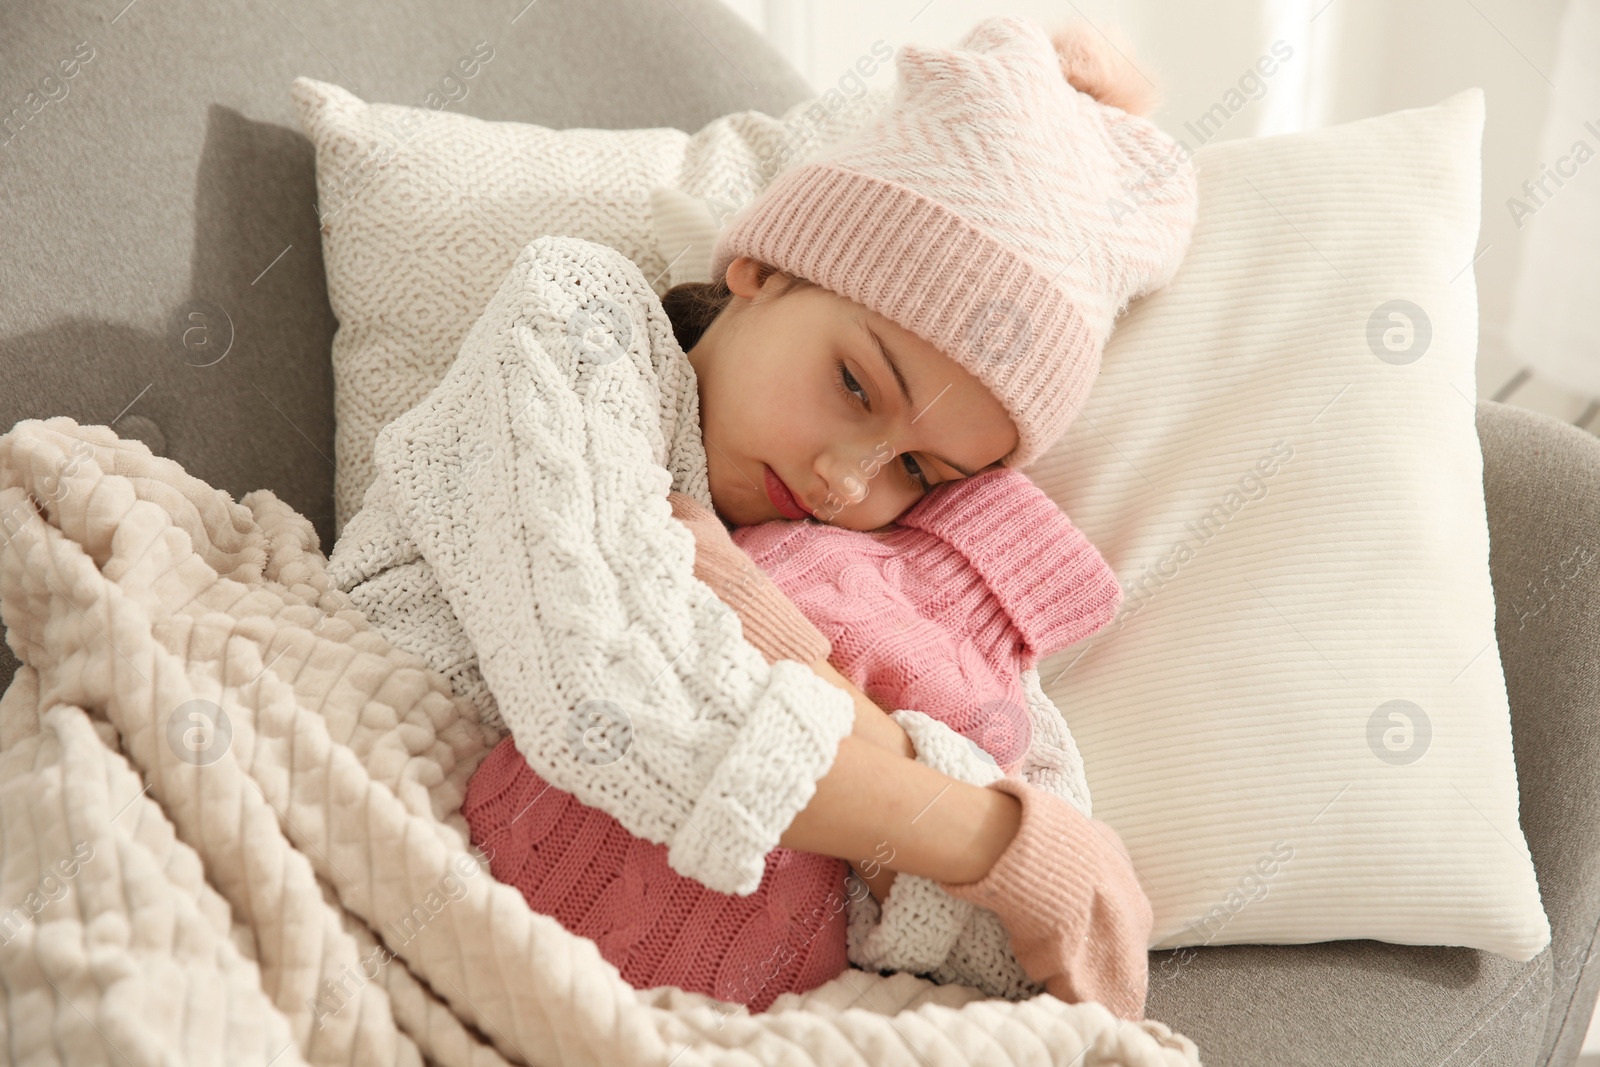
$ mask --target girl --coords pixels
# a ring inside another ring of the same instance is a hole
[[[805,619],[784,618],[781,594],[760,600],[743,632],[715,632],[715,615],[678,575],[729,566],[726,526],[808,516],[855,531],[880,530],[941,482],[1032,462],[1063,432],[1086,395],[1113,320],[1129,299],[1166,283],[1177,270],[1195,217],[1194,175],[1156,126],[1116,105],[1138,104],[1114,58],[1083,31],[1050,38],[1032,22],[1007,16],[981,21],[954,49],[902,48],[895,100],[862,135],[782,174],[719,235],[712,267],[731,295],[688,356],[655,331],[663,311],[634,265],[600,246],[570,238],[540,238],[526,248],[437,391],[381,434],[374,454],[381,474],[335,551],[352,541],[341,584],[397,643],[431,654],[417,626],[464,635],[518,751],[543,778],[659,848],[676,873],[738,898],[773,884],[773,847],[864,863],[890,845],[883,869],[933,879],[951,896],[996,913],[1026,974],[1064,1000],[1097,999],[1124,1018],[1142,1018],[1151,910],[1113,830],[1015,776],[979,788],[917,761],[908,735],[800,639]],[[618,339],[622,357],[564,357],[555,347],[597,300],[616,310],[609,333],[646,321],[649,347]],[[462,456],[503,422],[511,395],[536,412],[509,440],[510,458],[479,473],[484,492],[463,506]],[[721,530],[693,529],[692,558],[660,530],[666,482],[696,505],[713,504]],[[607,755],[559,748],[564,733],[626,741]],[[764,625],[796,659],[750,656]],[[607,722],[572,732],[579,707],[596,703]],[[509,597],[531,583],[541,595],[532,612]],[[616,619],[620,628],[586,629],[592,618]],[[847,414],[834,387],[861,400]],[[814,968],[794,988],[834,976]],[[641,455],[661,465],[634,477]]]

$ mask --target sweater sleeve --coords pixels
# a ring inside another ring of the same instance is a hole
[[[1064,717],[1051,698],[1044,692],[1037,667],[1022,672],[1021,682],[1026,698],[1032,727],[1029,747],[1020,767],[1014,771],[1031,784],[1047,789],[1071,803],[1086,816],[1092,816],[1092,805],[1082,757]]]
[[[435,391],[380,432],[373,456],[387,505],[428,564],[477,656],[479,669],[522,756],[547,781],[611,815],[634,835],[667,847],[672,869],[722,893],[748,895],[760,884],[767,854],[813,794],[855,721],[852,698],[798,661],[767,662],[711,588],[694,575],[695,536],[673,516],[667,495],[676,488],[709,508],[696,381],[660,304],[638,267],[611,248],[574,237],[541,237],[525,247]]]
[[[696,539],[695,572],[739,618],[744,634],[769,662],[785,659],[811,664],[830,657],[830,642],[775,583],[732,540],[726,527],[714,512],[680,491],[668,495],[674,517],[689,529]]]

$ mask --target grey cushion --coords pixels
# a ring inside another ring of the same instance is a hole
[[[1527,964],[1464,948],[1405,946],[1365,940],[1296,945],[1200,947],[1152,953],[1148,1013],[1197,1041],[1207,1066],[1363,1064],[1371,1067],[1572,1064],[1581,1046],[1600,981],[1600,968],[1584,967],[1594,950],[1600,903],[1600,741],[1594,715],[1600,704],[1600,538],[1600,439],[1547,416],[1486,400],[1478,405],[1496,606],[1496,628],[1511,705],[1522,824],[1537,870],[1543,902],[1552,926],[1552,946]],[[1597,563],[1579,568],[1585,547]]]

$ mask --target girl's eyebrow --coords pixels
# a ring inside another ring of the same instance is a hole
[[[874,343],[875,347],[883,361],[887,364],[908,407],[915,407],[907,382],[897,363],[892,357],[881,339],[863,319],[862,326]],[[973,476],[976,472],[936,454],[928,453],[936,459],[967,477]]]

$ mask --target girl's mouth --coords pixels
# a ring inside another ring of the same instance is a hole
[[[812,515],[799,502],[795,496],[771,468],[764,465],[765,475],[765,488],[770,501],[784,517],[794,520],[802,520]]]

